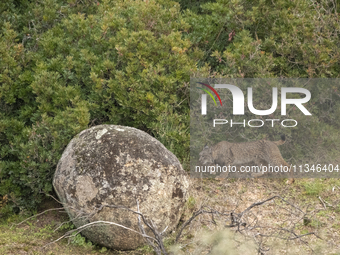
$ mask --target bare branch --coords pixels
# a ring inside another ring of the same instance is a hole
[[[86,229],[95,225],[99,226],[104,225],[113,225],[118,226],[131,231],[138,234],[143,235],[141,236],[146,237],[154,240],[157,241],[157,240],[152,237],[149,236],[141,233],[135,230],[113,222],[105,221],[95,221],[84,225],[76,229],[68,231],[67,233],[60,237],[56,240],[45,245],[42,247],[44,248],[49,245],[55,243],[64,238],[71,237],[74,232],[78,232],[78,233]]]
[[[45,213],[45,212],[52,211],[60,210],[64,210],[64,208],[62,207],[60,208],[55,208],[49,209],[37,214],[30,217],[26,219],[19,223],[15,224],[14,223],[11,227],[11,230],[13,226],[17,226],[33,218],[41,215]]]

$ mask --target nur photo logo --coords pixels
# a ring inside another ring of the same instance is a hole
[[[212,94],[208,89],[209,89],[216,95],[220,102],[220,105],[223,106],[221,98],[217,91],[214,89],[226,89],[231,93],[233,104],[232,111],[233,115],[245,115],[245,97],[243,91],[238,86],[229,84],[213,84],[213,86],[209,84],[201,82],[196,83],[201,84],[207,88],[195,87],[199,89],[205,92],[205,93],[201,95],[201,115],[207,115],[207,94],[211,97],[216,107],[217,105],[216,100]],[[281,87],[281,116],[287,116],[287,105],[292,105],[301,111],[305,115],[312,115],[303,104],[307,103],[311,99],[311,95],[310,91],[304,88],[292,87]],[[213,126],[230,123],[230,126],[241,124],[245,127],[247,121],[248,127],[261,127],[267,122],[271,122],[271,126],[274,127],[274,122],[280,121],[283,127],[294,127],[298,124],[296,120],[292,119],[278,120],[280,119],[253,119],[246,121],[245,119],[241,122],[236,122],[231,119],[230,121],[223,119],[213,119]],[[269,109],[259,110],[254,107],[253,98],[253,87],[247,87],[247,105],[250,112],[255,115],[264,116],[273,114],[278,109],[278,87],[272,87],[272,97],[271,95],[272,104]],[[304,95],[303,99],[294,97],[294,94]],[[258,125],[254,125],[255,122],[258,122]],[[290,99],[288,93],[292,95]],[[292,125],[287,125],[289,121]]]
[[[193,177],[247,178],[251,177],[286,178],[321,178],[340,177],[340,167],[339,156],[340,146],[335,137],[339,134],[340,94],[334,93],[340,89],[340,79],[321,79],[298,78],[290,79],[272,78],[268,79],[254,78],[217,79],[209,78],[192,78],[190,82],[190,170]]]

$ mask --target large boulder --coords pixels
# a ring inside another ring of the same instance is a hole
[[[139,231],[137,215],[123,209],[104,207],[100,210],[95,210],[102,205],[121,205],[137,211],[137,199],[140,212],[147,216],[161,232],[167,227],[170,232],[178,223],[186,200],[188,196],[189,180],[178,159],[157,140],[146,133],[137,129],[129,127],[112,125],[99,125],[83,131],[71,140],[64,152],[58,164],[53,181],[53,185],[60,199],[76,227],[98,220],[111,221]],[[99,225],[86,229],[82,233],[92,241],[104,246],[117,249],[134,249],[146,243],[139,234],[114,225]]]

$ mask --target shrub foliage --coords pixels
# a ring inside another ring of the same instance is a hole
[[[8,211],[14,208],[35,208],[44,195],[52,192],[51,180],[57,163],[65,147],[73,136],[90,126],[107,123],[132,126],[144,130],[158,139],[179,158],[186,169],[189,158],[189,77],[322,77],[339,78],[339,24],[338,11],[331,1],[292,1],[238,0],[196,1],[136,0],[82,0],[67,0],[17,1],[11,0],[0,4],[0,195],[9,197]],[[321,121],[328,124],[327,133],[318,126],[309,128],[305,133],[297,132],[290,134],[294,139],[307,135],[319,138],[321,132],[330,142],[340,138],[334,136],[334,130],[339,129],[340,122],[333,117],[340,112],[338,87],[326,87],[334,91],[332,98],[314,101],[314,122]],[[332,112],[325,116],[324,105],[332,105]],[[322,88],[310,87],[311,93],[317,93]]]

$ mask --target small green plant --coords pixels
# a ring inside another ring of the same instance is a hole
[[[320,195],[320,194],[324,188],[324,186],[321,182],[317,180],[313,180],[312,182],[308,182],[303,184],[303,185],[305,189],[305,194],[308,195],[312,196],[316,196]]]
[[[84,237],[80,234],[76,234],[72,239],[72,243],[85,248],[89,248],[93,246],[94,247],[92,243],[93,242],[87,241],[89,242],[86,242],[86,238]]]
[[[103,253],[107,252],[107,248],[106,247],[102,247],[99,252],[102,253]]]
[[[194,209],[195,207],[196,201],[194,197],[192,196],[190,196],[187,201],[187,208],[190,209]]]
[[[328,211],[324,210],[319,212],[318,211],[317,215],[322,217],[326,217],[328,215]]]
[[[300,234],[303,235],[310,233],[309,232],[309,231],[305,229],[301,231]]]
[[[59,227],[59,230],[71,230],[75,228],[74,224],[71,222],[67,222],[65,223]]]
[[[324,224],[318,220],[317,219],[313,219],[310,225],[315,228],[319,228],[323,226]]]

